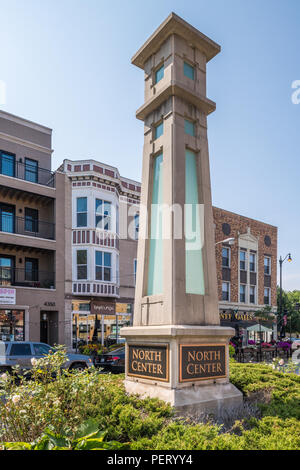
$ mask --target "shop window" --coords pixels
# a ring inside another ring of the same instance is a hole
[[[24,311],[20,310],[0,310],[0,341],[24,341]]]

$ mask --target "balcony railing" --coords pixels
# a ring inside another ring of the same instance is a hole
[[[20,161],[15,161],[10,155],[0,155],[1,160],[0,169],[0,174],[16,178],[38,184],[50,187],[55,187],[55,173],[47,169],[42,168],[28,163],[24,163]]]
[[[4,213],[0,214],[0,231],[8,233],[17,234],[53,240],[55,239],[55,224],[37,219],[34,219],[30,217],[26,217],[24,218],[16,216],[12,214]]]
[[[16,268],[6,267],[0,267],[0,286],[14,286],[25,287],[38,288],[55,289],[55,273],[46,271],[29,270]]]

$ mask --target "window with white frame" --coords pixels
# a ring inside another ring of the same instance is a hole
[[[270,288],[264,288],[264,304],[266,305],[270,305]]]
[[[256,286],[250,286],[249,299],[249,303],[254,304],[256,303]]]
[[[111,282],[112,278],[112,258],[111,253],[100,251],[96,251],[95,254],[95,276],[96,280],[105,281]]]
[[[244,250],[240,250],[240,269],[241,271],[245,271],[246,269],[246,251]]]
[[[249,266],[250,272],[256,272],[256,254],[252,252],[250,252],[249,261]]]
[[[87,197],[78,197],[76,201],[77,222],[77,227],[87,227]]]
[[[269,256],[265,256],[264,259],[264,274],[269,275],[271,274],[271,258]]]
[[[230,299],[230,283],[228,282],[222,282],[222,300],[225,301],[229,301]]]
[[[222,247],[222,267],[230,267],[230,249],[227,247]]]
[[[96,228],[104,230],[111,230],[111,202],[105,201],[101,199],[96,199],[95,202],[95,224]]]
[[[139,214],[137,214],[134,216],[135,232],[135,240],[138,240],[139,234]]]
[[[240,301],[241,303],[245,303],[246,301],[246,285],[244,284],[240,284]]]
[[[77,280],[86,280],[87,278],[87,250],[77,250]]]

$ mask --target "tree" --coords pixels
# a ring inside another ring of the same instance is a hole
[[[288,318],[287,330],[290,330],[294,333],[300,333],[300,311],[297,311],[297,304],[300,304],[300,290],[286,291],[282,290],[282,313],[286,310]],[[280,310],[280,289],[281,288],[277,287],[277,299],[278,313]]]

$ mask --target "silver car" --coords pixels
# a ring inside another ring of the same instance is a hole
[[[31,361],[33,358],[38,359],[42,358],[49,354],[53,349],[47,344],[39,342],[15,342],[17,341],[8,342],[0,341],[0,372],[10,372],[11,368],[18,365],[22,369],[30,370],[33,367]],[[63,367],[69,370],[80,370],[92,367],[93,365],[92,359],[89,356],[77,354],[67,353],[67,361]]]

